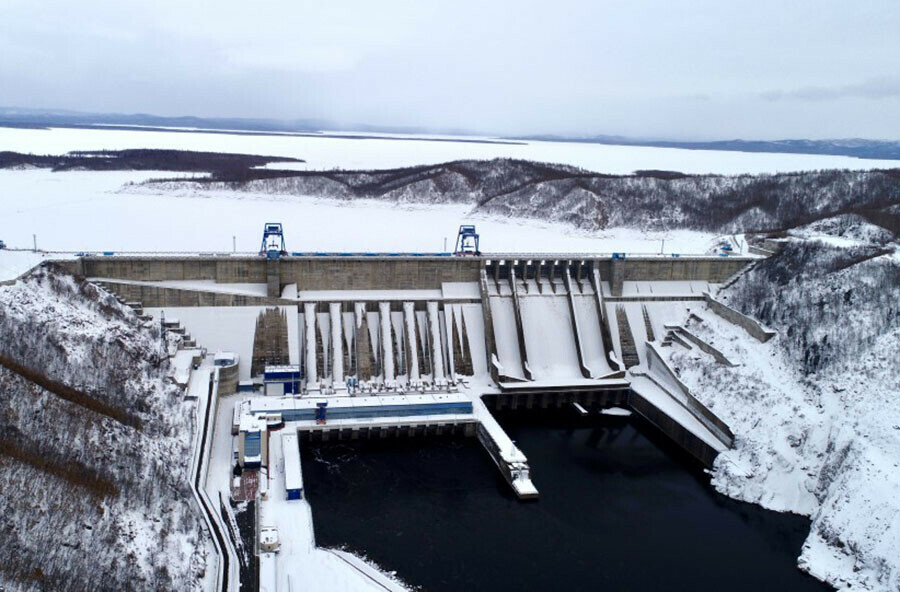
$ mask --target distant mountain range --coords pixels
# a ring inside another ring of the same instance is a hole
[[[275,133],[321,134],[325,131],[410,134],[427,134],[473,136],[478,135],[470,130],[446,129],[441,130],[398,126],[391,127],[356,124],[347,125],[324,119],[299,119],[287,120],[260,118],[207,118],[191,116],[168,117],[148,114],[92,113],[51,109],[36,109],[0,106],[0,127],[40,128],[45,127],[91,127],[95,126],[112,127],[120,126],[125,127],[138,126],[148,128],[185,128],[192,132],[196,129],[260,134]]]
[[[430,129],[419,127],[381,126],[362,124],[342,124],[323,119],[301,119],[287,120],[256,118],[207,118],[190,116],[170,117],[142,114],[88,113],[64,110],[34,109],[11,107],[0,107],[0,127],[44,128],[49,127],[79,127],[134,128],[159,129],[182,128],[182,132],[200,130],[215,133],[327,135],[327,131],[338,132],[417,134],[463,136],[482,136],[470,139],[460,138],[459,141],[488,142],[545,141],[591,143],[614,145],[664,147],[684,149],[834,155],[873,159],[900,160],[900,141],[857,139],[834,139],[814,140],[800,139],[770,140],[747,140],[739,139],[704,141],[645,139],[608,135],[574,136],[552,135],[531,135],[485,139],[483,134],[470,130],[456,129]]]

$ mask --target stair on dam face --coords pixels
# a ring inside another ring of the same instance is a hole
[[[620,350],[622,354],[622,360],[626,369],[638,365],[640,361],[631,327],[624,306],[618,305],[615,310],[618,332],[620,343]]]

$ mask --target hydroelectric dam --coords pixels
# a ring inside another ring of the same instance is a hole
[[[613,407],[613,413],[637,413],[706,466],[734,440],[730,429],[692,395],[659,353],[659,347],[698,347],[715,355],[715,350],[681,326],[689,315],[715,313],[737,322],[752,322],[714,299],[716,289],[757,259],[746,256],[500,253],[471,255],[379,253],[287,253],[279,257],[235,255],[87,255],[60,263],[70,271],[101,285],[146,318],[151,317],[182,333],[181,349],[201,348],[234,354],[229,372],[220,376],[219,396],[241,391],[240,413],[287,422],[304,438],[321,440],[449,433],[477,435],[519,497],[537,497],[526,459],[492,418],[488,408],[542,408],[567,405],[583,415]]]

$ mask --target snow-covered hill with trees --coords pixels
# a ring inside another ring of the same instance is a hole
[[[345,200],[378,199],[396,203],[471,204],[472,213],[562,222],[584,230],[624,227],[658,230],[678,227],[717,231],[739,231],[784,229],[840,215],[854,214],[878,225],[900,232],[900,169],[861,171],[836,170],[760,175],[692,175],[663,171],[640,171],[630,175],[599,174],[570,166],[506,159],[484,161],[469,160],[399,169],[348,171],[284,171],[283,176],[246,181],[213,179],[194,181],[150,182],[154,188],[175,191],[224,191],[295,196],[311,196]]]
[[[180,388],[166,381],[167,357],[157,329],[145,328],[133,312],[93,285],[43,267],[13,286],[0,287],[0,539],[0,590],[197,590],[207,571],[208,544],[189,490],[188,472],[193,416]]]
[[[811,531],[798,562],[803,569],[837,587],[870,590],[900,590],[900,420],[900,357],[900,262],[895,245],[836,245],[812,239],[791,239],[779,253],[760,263],[718,297],[778,331],[778,336],[767,343],[755,342],[743,331],[709,314],[689,328],[740,365],[729,368],[702,354],[673,346],[670,361],[695,394],[732,427],[737,437],[735,447],[718,457],[712,483],[722,493],[775,510],[799,513],[811,517]],[[829,226],[842,228],[840,220]]]

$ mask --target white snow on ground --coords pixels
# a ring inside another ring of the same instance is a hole
[[[218,192],[197,194],[189,197],[168,194],[116,193],[125,183],[159,177],[161,173],[135,172],[76,172],[54,173],[46,169],[22,171],[0,170],[0,238],[11,247],[31,248],[33,234],[37,234],[39,249],[77,251],[232,251],[232,236],[236,236],[238,251],[258,251],[262,225],[270,220],[284,223],[288,250],[294,251],[342,251],[437,252],[453,248],[459,223],[477,223],[484,252],[603,252],[658,253],[664,238],[666,252],[703,253],[715,242],[713,234],[688,231],[646,233],[620,228],[593,233],[581,233],[559,224],[468,216],[468,205],[397,206],[372,200],[345,201]]]
[[[676,345],[663,349],[695,395],[730,426],[736,434],[735,447],[718,457],[712,483],[720,491],[730,497],[756,503],[773,510],[794,512],[812,517],[812,528],[799,560],[800,567],[837,586],[877,590],[900,590],[900,572],[896,567],[900,538],[900,460],[900,408],[896,376],[890,374],[889,356],[896,356],[897,334],[885,334],[865,358],[851,362],[847,367],[867,368],[847,375],[832,371],[805,379],[791,366],[779,344],[779,336],[763,345],[709,311],[697,309],[705,323],[690,325],[692,330],[741,366],[729,368],[718,364],[695,348],[689,352]]]
[[[867,244],[882,244],[892,241],[892,234],[885,229],[875,225],[858,215],[846,214],[820,220],[807,225],[801,226],[790,230],[789,235],[820,241],[833,246],[844,247],[850,247]]]
[[[45,259],[46,257],[39,253],[24,251],[10,251],[5,249],[0,251],[0,281],[6,281],[15,279]]]
[[[170,374],[178,385],[187,385],[191,376],[191,367],[194,360],[195,356],[199,356],[199,350],[192,348],[186,349],[178,350],[175,355],[171,360],[171,365]]]
[[[433,164],[460,159],[485,159],[507,157],[568,164],[604,173],[628,173],[642,169],[672,170],[687,173],[714,173],[727,174],[779,172],[833,168],[871,169],[896,167],[896,161],[870,160],[839,156],[694,150],[565,142],[525,142],[514,144],[492,144],[465,142],[428,141],[424,139],[342,138],[307,136],[217,134],[119,130],[54,128],[49,130],[0,128],[0,149],[34,154],[58,154],[75,150],[88,150],[142,148],[161,148],[283,156],[304,159],[310,169],[333,169],[388,168],[422,164]]]

